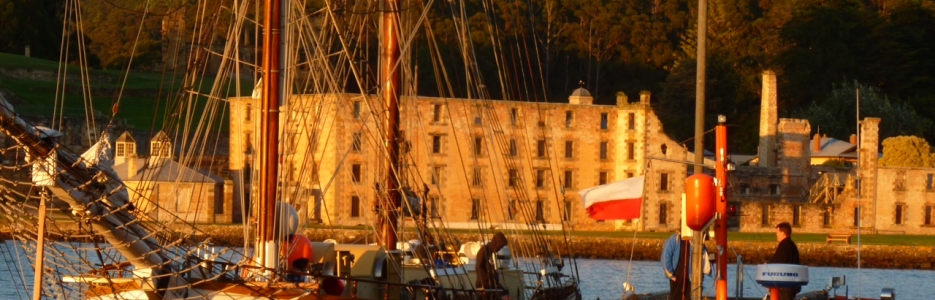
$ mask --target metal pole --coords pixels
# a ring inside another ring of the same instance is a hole
[[[707,0],[699,0],[698,5],[697,45],[696,70],[696,103],[694,147],[695,163],[703,163],[704,155],[704,137],[705,97],[706,69],[706,30]],[[698,174],[702,173],[702,168],[696,165],[693,173]]]
[[[695,163],[704,163],[704,127],[705,105],[706,45],[706,26],[707,4],[706,0],[699,0],[698,5],[698,35],[696,75],[697,76],[696,89],[695,141]],[[702,293],[702,278],[701,267],[703,238],[702,233],[696,231],[693,236],[692,241],[695,246],[693,251],[692,266],[692,299],[701,299]],[[703,167],[696,165],[694,168],[694,174],[702,174]]]
[[[743,289],[744,275],[743,273],[744,269],[741,255],[737,255],[737,266],[735,290],[735,299],[743,299]]]
[[[727,280],[727,203],[726,194],[728,157],[727,142],[727,130],[726,117],[719,114],[716,129],[716,193],[716,209],[718,218],[715,224],[717,251],[716,255],[717,261],[716,296],[716,300],[727,300],[728,289]]]

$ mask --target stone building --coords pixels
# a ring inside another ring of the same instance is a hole
[[[172,142],[164,132],[160,131],[151,139],[149,147],[150,153],[149,157],[140,157],[136,149],[140,148],[135,139],[126,131],[114,141],[114,170],[127,186],[131,202],[155,221],[166,222],[183,221],[191,223],[231,223],[240,212],[240,207],[233,200],[231,183],[207,172],[191,168],[176,161],[173,156],[174,147]]]
[[[815,133],[810,141],[810,125],[806,120],[776,119],[775,74],[764,72],[759,157],[748,166],[738,166],[730,175],[728,199],[737,209],[737,215],[733,221],[743,232],[772,232],[779,222],[788,222],[800,232],[830,232],[855,233],[859,228],[866,233],[935,234],[935,190],[933,183],[935,169],[879,167],[877,163],[880,157],[879,118],[866,118],[861,121],[859,133],[850,136],[848,143]]]
[[[449,227],[473,228],[534,226],[550,229],[630,229],[668,231],[678,228],[681,196],[688,168],[680,162],[690,157],[685,148],[663,134],[662,125],[650,106],[650,93],[642,92],[638,101],[630,102],[625,94],[618,94],[615,105],[595,105],[588,91],[582,88],[573,92],[568,103],[547,103],[479,100],[405,96],[400,99],[401,184],[425,199],[428,217]],[[292,95],[290,107],[283,107],[281,183],[290,191],[281,195],[282,199],[296,204],[301,214],[310,220],[339,225],[373,224],[375,189],[385,176],[383,141],[375,119],[381,107],[374,95],[343,94]],[[575,191],[626,178],[646,175],[645,199],[640,220],[600,222],[588,218]],[[231,133],[230,168],[235,177],[245,178],[239,186],[247,196],[250,190],[249,177],[259,116],[256,98],[231,98]]]

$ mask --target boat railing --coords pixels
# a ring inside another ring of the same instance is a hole
[[[434,280],[428,279],[415,283],[411,282],[403,283],[362,277],[342,276],[334,276],[334,264],[323,263],[313,264],[308,272],[296,271],[278,271],[267,268],[241,263],[235,263],[219,261],[204,261],[198,265],[206,269],[202,271],[205,275],[222,273],[227,272],[233,274],[242,274],[246,272],[254,274],[273,274],[277,278],[284,278],[288,275],[299,276],[320,284],[330,279],[342,280],[350,287],[349,297],[357,297],[358,284],[364,283],[383,286],[384,291],[389,291],[393,289],[405,289],[408,294],[415,295],[417,291],[424,295],[425,299],[430,300],[486,299],[500,297],[488,297],[488,295],[498,295],[504,291],[500,289],[477,289],[444,287],[436,284]],[[240,280],[250,279],[242,275]],[[388,299],[389,293],[385,293],[384,298]]]

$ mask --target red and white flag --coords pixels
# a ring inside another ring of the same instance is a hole
[[[578,192],[590,217],[597,220],[612,220],[635,219],[640,217],[643,192],[644,179],[643,175],[603,185],[582,190]]]

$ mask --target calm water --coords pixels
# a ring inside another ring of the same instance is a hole
[[[606,300],[620,299],[623,292],[623,283],[628,281],[635,289],[635,293],[648,293],[668,290],[668,284],[659,263],[655,261],[636,261],[631,264],[626,261],[612,260],[580,259],[577,265],[580,275],[583,298],[589,300],[598,298]],[[879,297],[881,290],[885,287],[893,287],[899,299],[931,299],[935,291],[935,271],[866,269],[861,269],[859,276],[856,269],[843,268],[809,267],[810,282],[802,291],[822,290],[828,286],[831,277],[846,276],[850,295],[856,295],[859,277],[860,297]],[[0,299],[30,299],[32,280],[31,272],[18,272],[16,266],[21,263],[21,268],[29,269],[28,261],[16,257],[25,257],[21,250],[8,241],[0,246]],[[747,265],[744,272],[746,281],[743,290],[744,297],[762,297],[768,292],[754,282],[755,265]],[[735,296],[736,265],[729,268],[729,296]],[[705,295],[713,295],[713,280],[707,277],[704,283]],[[842,295],[846,292],[844,287],[838,289],[837,294]]]

